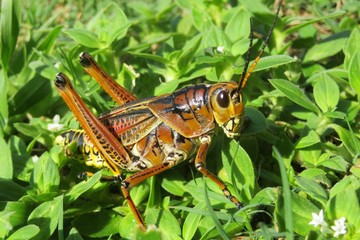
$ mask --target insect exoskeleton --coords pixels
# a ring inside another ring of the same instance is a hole
[[[244,105],[242,101],[242,95],[240,91],[237,83],[233,82],[229,82],[225,84],[220,84],[214,85],[210,91],[211,105],[213,112],[214,117],[218,125],[223,129],[228,138],[233,138],[240,135],[240,129],[243,124],[244,114]]]
[[[239,208],[243,206],[238,199],[232,195],[226,186],[217,176],[206,169],[205,162],[206,157],[216,125],[220,126],[228,137],[232,138],[238,136],[243,123],[244,115],[244,104],[242,100],[242,91],[251,73],[257,64],[265,48],[275,24],[281,4],[280,2],[272,27],[258,55],[248,70],[253,35],[251,30],[250,44],[243,73],[238,83],[230,82],[211,84],[200,84],[188,86],[169,94],[137,100],[135,96],[117,83],[86,53],[81,54],[80,61],[87,72],[94,77],[108,94],[120,105],[96,117],[87,107],[73,87],[68,77],[61,72],[56,76],[55,84],[60,94],[79,122],[83,130],[69,130],[56,139],[63,145],[77,144],[76,151],[87,159],[85,164],[97,167],[107,167],[114,175],[114,179],[121,180],[121,190],[135,217],[140,227],[145,230],[145,224],[129,193],[130,189],[148,178],[166,170],[193,156],[196,169],[217,184],[227,198]],[[121,179],[122,171],[135,173],[125,179]]]

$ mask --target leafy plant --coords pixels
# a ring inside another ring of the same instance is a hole
[[[204,177],[188,164],[183,164],[150,179],[131,190],[131,195],[145,217],[149,230],[144,233],[137,229],[133,216],[119,190],[119,184],[100,182],[101,175],[108,174],[107,170],[89,169],[76,160],[65,158],[62,147],[54,143],[55,137],[64,129],[78,128],[78,124],[54,88],[53,79],[58,71],[69,73],[76,89],[96,115],[116,106],[97,84],[85,74],[78,61],[79,52],[89,51],[104,69],[122,85],[140,98],[172,92],[184,86],[201,82],[238,81],[243,68],[249,44],[250,18],[253,18],[255,37],[251,58],[257,55],[274,18],[274,6],[272,1],[190,1],[186,0],[130,1],[50,1],[2,0],[1,4],[0,127],[0,238],[11,239],[131,239],[135,238],[154,239],[228,239],[243,236],[254,238],[332,238],[337,232],[339,237],[355,239],[360,237],[360,173],[359,169],[360,141],[359,123],[360,75],[359,22],[360,3],[354,0],[341,4],[335,1],[286,1],[267,48],[244,90],[248,123],[239,140],[229,140],[218,130],[207,157],[207,167],[227,183],[229,188],[245,205],[238,211],[223,195],[216,185]],[[330,227],[342,221],[333,222],[345,217],[345,234]],[[88,170],[95,173],[90,179],[78,179],[78,174]],[[53,116],[57,114],[61,116],[59,123]]]

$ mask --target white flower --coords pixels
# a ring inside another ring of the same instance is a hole
[[[344,217],[339,218],[341,219],[335,220],[335,225],[330,227],[334,232],[335,230],[334,237],[338,237],[339,235],[346,234],[347,231],[346,228],[345,224],[346,218]]]
[[[56,114],[53,119],[53,123],[49,123],[47,127],[48,130],[53,131],[58,131],[62,129],[63,128],[63,124],[58,123],[60,122],[60,116],[57,114]]]
[[[324,214],[322,208],[319,213],[320,214],[312,213],[312,221],[308,224],[313,225],[314,225],[314,227],[320,226],[321,228],[321,232],[325,232],[327,228],[328,225],[324,219]]]
[[[218,46],[217,49],[218,52],[220,53],[224,53],[224,46]]]
[[[33,162],[36,163],[38,161],[39,157],[36,155],[34,155],[31,157]]]

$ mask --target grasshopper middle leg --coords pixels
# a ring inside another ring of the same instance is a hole
[[[222,191],[224,195],[240,209],[242,206],[241,202],[235,197],[234,197],[223,182],[214,174],[208,171],[205,166],[205,162],[206,154],[209,148],[211,140],[211,136],[203,136],[200,138],[201,144],[198,150],[195,160],[195,165],[196,169],[202,173],[205,176],[209,178],[219,186],[219,187]]]

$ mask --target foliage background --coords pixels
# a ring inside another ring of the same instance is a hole
[[[152,230],[145,233],[138,231],[132,215],[115,184],[99,182],[100,174],[106,174],[106,168],[85,181],[76,176],[86,168],[78,162],[64,157],[61,147],[53,143],[60,131],[49,131],[48,127],[56,113],[61,116],[60,124],[66,129],[79,127],[54,88],[53,81],[57,72],[62,71],[72,76],[74,86],[94,113],[98,114],[114,106],[114,103],[80,67],[78,56],[81,51],[89,51],[110,75],[140,98],[171,92],[183,86],[200,82],[236,81],[240,76],[249,42],[249,17],[253,18],[256,39],[251,59],[256,56],[272,22],[276,5],[271,1],[248,0],[230,1],[221,0],[209,1],[169,0],[147,1],[51,1],[2,0],[1,5],[0,127],[0,239],[117,239],[121,238],[208,239],[247,236],[254,238],[286,237],[290,238],[332,238],[333,231],[323,232],[309,224],[312,214],[324,209],[326,221],[331,225],[341,217],[346,217],[347,234],[340,236],[349,239],[360,237],[360,191],[359,172],[360,136],[359,130],[360,62],[359,2],[355,0],[341,1],[316,0],[312,1],[285,1],[278,21],[265,53],[244,91],[247,117],[251,120],[239,141],[228,139],[218,130],[207,160],[209,170],[217,173],[246,207],[237,211],[213,184],[199,174],[188,164],[184,164],[151,179],[132,190],[131,194]]]

